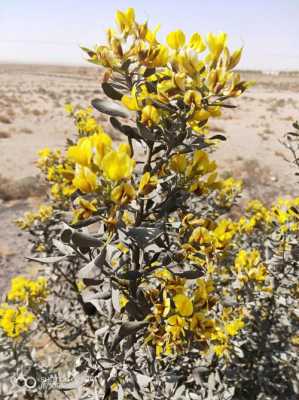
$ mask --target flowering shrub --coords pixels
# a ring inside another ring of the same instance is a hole
[[[226,137],[209,134],[209,120],[220,116],[225,108],[234,108],[230,100],[242,94],[252,83],[244,82],[233,70],[241,58],[242,48],[232,53],[228,50],[226,34],[209,34],[205,40],[196,32],[187,40],[183,31],[170,32],[164,45],[157,40],[157,29],[150,30],[147,23],[137,24],[133,9],[115,14],[118,30],[108,29],[108,44],[85,50],[91,62],[104,67],[102,88],[108,99],[92,100],[93,109],[110,116],[111,124],[126,140],[117,146],[98,123],[92,109],[77,109],[69,104],[65,107],[77,128],[77,138],[68,141],[66,152],[41,150],[38,165],[50,186],[50,205],[42,206],[37,213],[28,214],[17,224],[23,229],[30,229],[36,241],[35,250],[44,252],[44,256],[29,258],[44,265],[47,282],[41,278],[34,282],[21,277],[14,279],[6,300],[26,303],[14,311],[4,304],[0,314],[0,324],[6,336],[26,339],[34,318],[36,331],[45,333],[57,347],[54,363],[44,366],[31,359],[31,372],[38,382],[48,368],[64,365],[70,383],[58,389],[77,389],[77,398],[160,399],[229,399],[268,398],[282,393],[290,399],[296,392],[296,356],[293,349],[297,342],[294,310],[298,301],[298,284],[296,279],[299,221],[299,198],[278,201],[270,209],[255,199],[249,203],[244,215],[232,218],[229,213],[241,193],[242,183],[232,178],[222,179],[211,151]],[[44,395],[54,388],[36,385],[35,396]],[[71,358],[76,365],[71,370],[67,364]]]

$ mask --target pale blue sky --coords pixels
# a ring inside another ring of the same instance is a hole
[[[78,45],[91,46],[96,43],[101,43],[105,38],[105,29],[114,24],[114,14],[117,9],[125,9],[130,6],[134,7],[139,21],[149,19],[151,27],[161,22],[160,38],[168,32],[180,28],[190,34],[195,31],[204,34],[211,32],[227,31],[230,38],[229,44],[232,49],[242,45],[246,48],[240,68],[276,70],[283,69],[299,69],[299,0],[214,0],[210,1],[194,0],[175,1],[165,0],[156,1],[134,0],[104,0],[0,0],[0,62],[14,62],[72,64],[84,64],[84,57]]]

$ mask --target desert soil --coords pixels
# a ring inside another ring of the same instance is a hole
[[[31,267],[23,256],[31,252],[27,234],[18,230],[13,221],[27,210],[31,209],[43,201],[46,189],[40,180],[35,163],[38,149],[46,147],[63,149],[67,137],[71,137],[75,131],[72,121],[64,112],[64,104],[69,102],[82,107],[88,106],[93,98],[102,96],[101,87],[101,73],[95,68],[22,65],[0,65],[0,216],[1,220],[0,237],[0,298],[12,276]],[[222,171],[243,179],[246,187],[245,193],[246,197],[258,197],[270,203],[278,195],[296,194],[296,181],[293,168],[283,159],[290,156],[280,141],[299,116],[299,74],[265,75],[261,73],[243,72],[243,78],[256,80],[256,85],[235,102],[238,108],[225,110],[221,118],[211,123],[211,131],[226,136],[228,140],[221,145],[214,155]],[[118,139],[105,117],[99,116],[106,131]]]

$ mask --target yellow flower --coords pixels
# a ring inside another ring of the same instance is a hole
[[[121,242],[119,243],[115,246],[115,247],[124,254],[127,254],[129,251],[128,247],[127,247]]]
[[[233,53],[230,57],[228,67],[228,69],[233,69],[239,62],[242,55],[243,48],[240,48],[233,52]]]
[[[185,316],[191,316],[193,312],[193,305],[191,300],[186,296],[182,294],[178,294],[173,298],[175,305],[175,306],[180,315]]]
[[[45,250],[46,249],[44,244],[43,243],[39,243],[36,247],[35,251],[36,250],[38,252],[44,252]]]
[[[211,115],[210,112],[204,109],[200,109],[200,110],[195,111],[191,118],[190,119],[191,122],[201,122],[209,119]]]
[[[30,227],[31,227],[35,220],[35,214],[31,212],[26,212],[23,217],[24,218],[20,218],[15,221],[17,226],[21,229],[24,230],[29,228]]]
[[[76,281],[76,285],[79,292],[82,292],[85,288],[86,287],[82,279],[80,279]]]
[[[189,243],[196,243],[202,245],[212,245],[215,241],[212,235],[209,231],[209,230],[204,227],[198,226],[200,227],[195,228],[192,233],[189,239]]]
[[[291,343],[295,346],[299,346],[299,335],[296,335],[291,338]]]
[[[76,170],[75,177],[72,182],[75,188],[80,190],[81,192],[86,193],[92,192],[96,190],[97,185],[97,181],[96,174],[93,173],[90,169],[86,167],[82,167],[78,166]]]
[[[155,273],[155,277],[162,280],[168,282],[166,281],[171,281],[173,278],[173,276],[169,270],[165,268],[158,270]]]
[[[110,136],[103,132],[100,133],[96,134],[95,134],[90,137],[91,142],[94,149],[94,154],[95,152],[93,159],[94,163],[100,168],[101,168],[101,164],[104,157],[111,149],[112,147],[112,141],[110,137]]]
[[[157,359],[161,358],[161,354],[163,351],[163,345],[161,343],[157,343],[156,346],[156,358],[159,358]]]
[[[125,182],[126,183],[121,183],[121,185],[117,186],[113,189],[111,193],[111,200],[118,204],[126,204],[130,202],[135,196],[135,191],[132,185],[129,184]]]
[[[136,222],[135,221],[133,214],[128,212],[129,211],[125,210],[122,217],[122,220],[127,226],[132,225]]]
[[[62,192],[63,196],[68,197],[70,197],[76,190],[76,188],[74,186],[70,185],[64,185],[63,189],[62,187]]]
[[[248,275],[249,279],[259,282],[264,282],[266,279],[267,275],[267,271],[266,267],[262,264],[257,267],[253,268],[248,271]]]
[[[88,118],[83,122],[83,120],[80,127],[78,128],[86,133],[90,134],[97,131],[98,129],[98,125],[96,119],[92,117]],[[79,125],[81,124],[77,124]]]
[[[94,199],[91,201],[89,201],[81,197],[77,197],[74,202],[74,204],[76,207],[74,211],[74,223],[80,220],[86,219],[90,217],[91,215],[97,211],[97,201],[98,200]]]
[[[68,159],[77,163],[83,166],[87,167],[91,165],[92,157],[93,156],[92,145],[90,138],[86,138],[84,137],[79,140],[77,145],[71,146],[68,148],[67,155]]]
[[[259,251],[254,249],[255,250],[248,251],[241,249],[237,255],[236,259],[235,260],[235,266],[237,270],[243,270],[241,269],[249,270],[254,266],[255,266],[259,263],[260,259],[260,255]]]
[[[142,123],[150,127],[155,124],[158,124],[160,120],[160,115],[158,111],[154,106],[148,105],[142,109],[141,118],[141,123]]]
[[[34,281],[26,278],[22,276],[18,276],[13,278],[11,282],[11,288],[7,296],[8,300],[12,301],[21,302],[28,302],[32,305],[37,302],[42,302],[46,298],[47,294],[47,281],[45,278],[41,277]]]
[[[163,307],[164,307],[162,315],[164,318],[168,315],[171,309],[171,302],[170,297],[169,299],[166,295],[166,291],[164,289],[163,294]]]
[[[233,321],[228,323],[225,325],[225,329],[226,333],[230,336],[235,336],[244,326],[245,325],[243,320],[240,318],[238,318]]]
[[[80,109],[77,111],[76,111],[75,115],[77,120],[82,119],[84,119],[90,117],[92,114],[92,107],[88,107],[85,109]]]
[[[210,294],[214,289],[214,287],[212,281],[205,281],[205,280],[201,278],[197,280],[197,285],[196,289],[194,293],[194,302],[197,306],[201,306],[205,305],[208,301],[209,296]]]
[[[219,190],[217,194],[216,199],[217,204],[219,204],[224,207],[230,207],[233,203],[234,200],[239,193],[241,193],[243,184],[242,180],[235,180],[235,179],[231,177],[229,178],[218,182],[219,186]]]
[[[184,91],[186,86],[186,74],[182,72],[178,73],[177,73],[172,76],[173,86],[181,90],[182,91]]]
[[[216,239],[216,242],[217,248],[221,249],[225,247],[230,245],[232,239],[237,232],[237,225],[230,220],[228,219],[223,219],[218,222],[217,226],[214,230],[213,232]]]
[[[147,52],[145,59],[143,60],[143,64],[147,66],[152,68],[157,67],[163,67],[167,64],[169,57],[169,52],[167,47],[161,44],[156,45],[155,43],[155,45],[151,45],[151,46]]]
[[[188,50],[190,51],[184,49],[183,51],[181,50],[179,54],[176,57],[176,61],[178,64],[179,70],[185,72],[189,75],[194,78],[197,77],[199,72],[205,68],[205,65],[203,61],[198,59],[197,55],[191,50]]]
[[[168,34],[167,39],[166,39],[169,46],[170,47],[173,49],[177,50],[184,46],[185,42],[185,34],[181,30],[177,30]]]
[[[151,176],[149,172],[146,172],[141,178],[139,186],[139,192],[146,195],[150,193],[157,186],[158,182],[158,177],[156,176]]]
[[[180,316],[176,314],[177,315],[170,316],[167,320],[166,332],[168,332],[172,335],[174,340],[179,339],[181,335],[184,335],[184,329],[186,326],[186,321]]]
[[[127,154],[127,155],[131,157],[131,148],[129,144],[127,143],[121,143],[119,146],[118,150],[119,152],[123,152]]]
[[[201,106],[202,100],[202,96],[200,93],[200,92],[193,90],[188,90],[185,92],[184,99],[185,104],[190,105],[195,104],[193,105],[197,108],[200,108]]]
[[[26,301],[29,295],[29,290],[27,285],[28,279],[22,276],[18,276],[18,277],[13,278],[11,282],[11,289],[7,296],[8,300],[12,301],[16,300],[17,301]]]
[[[46,205],[42,205],[39,207],[38,214],[38,218],[43,222],[47,220],[52,216],[53,212],[53,207],[51,206]]]
[[[238,275],[239,279],[243,282],[247,282],[248,280],[252,280],[258,282],[264,282],[267,277],[267,270],[265,266],[259,262],[261,257],[259,251],[255,249],[250,251],[248,251],[241,249],[237,255],[235,259],[235,269]]]
[[[29,279],[28,286],[30,290],[30,300],[33,301],[42,301],[42,299],[45,299],[48,294],[47,286],[47,282],[46,278],[42,277],[39,277],[36,281],[30,280]]]
[[[66,113],[71,114],[73,113],[74,109],[73,105],[70,103],[66,103],[64,107],[66,112]]]
[[[184,90],[185,84],[185,74],[181,73],[179,74],[170,74],[168,80],[165,76],[165,79],[160,81],[157,86],[157,91],[159,95],[160,100],[163,101],[170,101],[171,98],[176,98],[179,94],[181,90]]]
[[[203,40],[199,34],[198,33],[194,33],[191,37],[189,43],[188,47],[189,47],[195,51],[199,53],[203,52],[206,48],[206,46],[203,41]]]
[[[119,300],[119,304],[121,309],[124,308],[129,301],[125,295],[121,294]]]
[[[6,304],[2,304],[0,308],[0,327],[8,337],[16,338],[28,330],[35,318],[35,317],[32,313],[28,311],[27,307],[22,306],[15,308],[10,307]]]
[[[176,154],[172,156],[170,160],[170,168],[174,171],[181,174],[185,173],[186,167],[187,169],[188,162],[187,158],[185,154]]]
[[[93,55],[90,60],[92,62],[96,64],[100,64],[107,68],[113,68],[118,67],[120,63],[118,58],[117,58],[112,50],[106,46],[97,46],[95,51]]]
[[[60,186],[56,183],[57,184],[53,184],[51,187],[51,195],[55,198],[59,198],[60,192]]]
[[[72,180],[74,177],[74,170],[70,168],[66,167],[68,168],[60,168],[58,172],[58,168],[57,171],[62,177],[69,181],[73,181]]]
[[[226,45],[227,39],[227,34],[223,32],[222,32],[217,35],[210,33],[207,36],[207,41],[209,48],[210,51],[212,55],[213,59],[217,59],[223,50],[225,45]]]
[[[215,354],[219,357],[223,356],[223,355],[228,349],[228,345],[226,344],[222,344],[220,345],[216,345],[213,347]]]
[[[46,159],[51,155],[51,151],[50,149],[46,147],[47,148],[42,149],[38,151],[38,154],[41,159]]]
[[[132,96],[124,95],[121,100],[122,104],[127,108],[132,111],[138,111],[140,108],[136,97],[134,96]]]
[[[133,170],[135,166],[135,161],[128,156],[128,154],[122,151],[111,151],[103,157],[102,166],[103,170],[107,178],[113,181],[118,181],[122,179],[127,179],[131,177]]]
[[[159,23],[153,31],[152,31],[147,27],[145,38],[145,40],[152,44],[156,42],[157,42],[156,36],[158,32],[160,29],[160,25]]]
[[[117,11],[115,16],[116,22],[118,25],[121,31],[127,34],[132,33],[133,28],[135,23],[135,13],[133,8],[128,8],[127,10],[123,12],[121,11]]]

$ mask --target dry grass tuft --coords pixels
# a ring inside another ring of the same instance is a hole
[[[29,128],[22,128],[22,133],[29,134],[33,134],[33,130]]]
[[[41,110],[35,109],[31,111],[31,114],[34,116],[38,116],[36,117],[46,114],[46,111],[45,110]]]
[[[219,126],[211,125],[210,127],[210,131],[213,132],[225,133],[225,129],[223,127]]]
[[[4,131],[0,131],[0,139],[7,139],[11,137],[11,134],[8,132]]]
[[[12,121],[9,117],[2,115],[0,115],[0,122],[4,124],[11,124],[12,122]]]
[[[37,197],[45,195],[46,191],[46,185],[37,177],[31,176],[15,180],[9,179],[0,175],[0,199],[7,201],[21,199],[26,199],[30,197]]]

